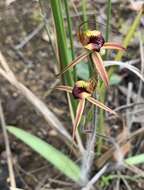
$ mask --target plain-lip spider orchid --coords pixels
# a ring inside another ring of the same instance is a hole
[[[95,88],[93,85],[91,80],[87,81],[77,81],[74,86],[74,87],[67,86],[63,85],[56,87],[56,89],[70,93],[74,96],[75,99],[78,99],[79,102],[77,107],[75,120],[73,128],[73,132],[72,136],[74,140],[76,130],[80,122],[84,109],[86,100],[93,104],[93,105],[97,106],[102,109],[111,113],[112,114],[117,115],[116,112],[115,112],[106,106],[102,103],[92,97],[92,93],[94,92]]]
[[[79,27],[78,37],[80,41],[84,48],[88,50],[88,52],[86,52],[80,55],[68,65],[66,66],[62,72],[57,75],[58,76],[64,73],[69,69],[73,67],[81,61],[87,57],[91,54],[91,56],[94,66],[104,83],[107,88],[109,86],[109,82],[108,75],[104,66],[103,61],[101,57],[100,52],[101,50],[106,49],[122,50],[122,51],[126,49],[121,45],[121,44],[113,42],[105,42],[105,41],[101,32],[97,30],[89,30],[81,31],[81,27],[82,27],[84,23],[82,23]]]

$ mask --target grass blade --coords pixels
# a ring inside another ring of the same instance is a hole
[[[73,37],[72,32],[72,28],[71,19],[69,13],[68,1],[66,0],[64,0],[65,9],[68,26],[68,29],[70,40],[71,51],[72,59],[74,59],[75,58],[74,51]]]
[[[56,30],[57,38],[57,44],[59,53],[59,57],[61,70],[62,70],[68,65],[71,60],[69,59],[69,55],[67,43],[65,30],[64,28],[64,24],[62,12],[62,1],[56,0],[50,0],[53,16]],[[69,70],[63,77],[64,83],[70,85],[68,86],[73,86],[74,82],[74,78],[71,72]],[[74,114],[76,110],[76,103],[73,98],[71,98],[71,102],[73,110]]]
[[[139,69],[134,66],[129,64],[125,62],[115,61],[104,61],[105,65],[105,67],[117,65],[122,67],[125,68],[126,68],[131,71],[144,82],[144,78],[141,73]]]
[[[67,43],[66,38],[66,32],[65,34],[63,19],[62,14],[62,10],[61,1],[55,0],[51,0],[50,3],[51,1],[51,6],[53,14],[55,25],[57,37],[57,43],[59,52],[60,64],[62,70],[65,66],[67,66],[70,60],[69,59]],[[71,86],[73,83],[72,77],[69,71],[67,74],[66,72],[65,78],[65,82],[69,84]]]
[[[111,14],[111,0],[107,0],[107,16],[106,27],[106,31],[105,38],[106,42],[109,40],[109,36],[111,28],[110,24]]]
[[[82,0],[82,11],[83,15],[82,13],[83,17],[83,22],[84,22],[88,20],[87,15],[87,2],[88,4],[87,0]],[[86,30],[88,27],[88,25],[86,24],[84,29]]]
[[[138,26],[140,22],[140,20],[142,16],[143,10],[141,9],[136,17],[134,21],[129,29],[127,34],[123,41],[123,45],[126,49],[127,48],[130,42],[133,37]],[[118,52],[118,53],[115,59],[117,61],[119,61],[122,57],[124,53],[125,52]]]
[[[14,127],[8,127],[7,129],[10,133],[14,135],[19,139],[29,146],[38,153],[44,158],[52,164],[59,170],[68,177],[73,180],[77,182],[79,181],[80,177],[80,169],[74,162],[61,152],[49,144],[45,142],[39,138],[21,129]]]
[[[139,154],[141,155],[137,155],[126,159],[125,162],[130,165],[135,165],[144,163],[144,154]]]
[[[111,0],[107,0],[107,15],[106,26],[105,37],[105,41],[108,42],[111,28],[110,20],[111,18],[111,12],[112,8],[111,4]],[[107,58],[108,57],[108,53],[107,50],[104,57]]]

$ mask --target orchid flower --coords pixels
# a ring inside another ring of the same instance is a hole
[[[63,74],[64,73],[69,69],[73,67],[88,56],[91,53],[92,60],[95,67],[95,68],[103,81],[104,81],[105,86],[108,87],[109,83],[108,75],[104,66],[103,61],[100,54],[100,51],[104,49],[125,50],[125,49],[121,44],[113,42],[105,42],[101,32],[97,30],[88,30],[82,31],[79,29],[78,37],[80,41],[83,46],[87,51],[84,53],[80,55],[67,66],[64,69],[59,75]]]
[[[80,122],[84,109],[86,100],[93,104],[93,105],[97,106],[102,109],[111,113],[112,114],[117,115],[116,112],[115,112],[106,106],[102,103],[92,97],[92,94],[95,89],[96,88],[94,87],[90,79],[90,81],[77,81],[74,86],[74,87],[67,86],[63,85],[56,87],[56,89],[70,93],[72,93],[73,96],[76,100],[77,98],[79,102],[77,107],[75,121],[73,127],[73,132],[72,136],[74,140],[76,130]]]

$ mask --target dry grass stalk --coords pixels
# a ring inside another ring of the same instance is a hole
[[[96,135],[97,121],[97,108],[94,109],[94,114],[95,116],[93,120],[93,124],[92,133],[87,135],[86,149],[83,153],[82,161],[81,172],[81,179],[83,183],[83,185],[85,185],[89,183],[88,180],[89,176],[89,172],[90,173],[94,158],[94,151],[96,139]]]
[[[16,184],[14,171],[13,166],[12,156],[10,148],[9,138],[7,133],[5,120],[3,111],[1,103],[1,100],[0,103],[0,115],[1,125],[4,137],[5,146],[6,150],[7,161],[9,174],[10,181],[10,185],[12,188],[16,188]]]
[[[25,189],[16,188],[10,187],[10,190],[23,190]]]
[[[14,74],[9,67],[8,64],[5,59],[1,52],[0,53],[0,62],[1,66],[0,71],[0,75],[1,75],[18,90],[19,90],[21,94],[25,96],[30,103],[35,106],[36,109],[40,112],[51,127],[58,131],[61,135],[65,137],[64,140],[66,139],[70,141],[72,141],[71,137],[62,124],[58,119],[48,108],[44,103],[26,87],[20,82],[17,80]]]
[[[110,164],[105,164],[107,165],[104,165],[102,169],[90,180],[84,188],[81,189],[83,190],[91,190],[93,186],[99,179],[106,171],[109,165]]]

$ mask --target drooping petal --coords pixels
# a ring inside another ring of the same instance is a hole
[[[63,91],[70,93],[72,93],[72,89],[74,89],[72,87],[63,85],[60,85],[55,88],[55,89]]]
[[[86,58],[89,54],[90,53],[86,52],[80,55],[68,65],[66,66],[62,72],[56,75],[57,76],[59,76],[63,74],[69,69],[73,67],[81,61]]]
[[[121,44],[113,42],[108,42],[104,43],[104,44],[102,48],[107,49],[111,49],[124,51],[127,49],[125,48],[121,45]]]
[[[85,104],[85,99],[80,99],[78,105],[76,113],[76,116],[73,128],[73,132],[72,137],[74,140],[76,130],[80,122],[83,112]]]
[[[104,66],[103,61],[99,53],[97,52],[93,52],[92,55],[92,59],[95,66],[100,76],[104,82],[105,86],[108,87],[109,85],[109,81],[108,77],[107,72]]]
[[[93,104],[101,108],[101,109],[105,109],[103,110],[110,112],[112,114],[117,115],[117,113],[109,108],[109,107],[106,106],[102,103],[92,97],[87,97],[87,100]]]

